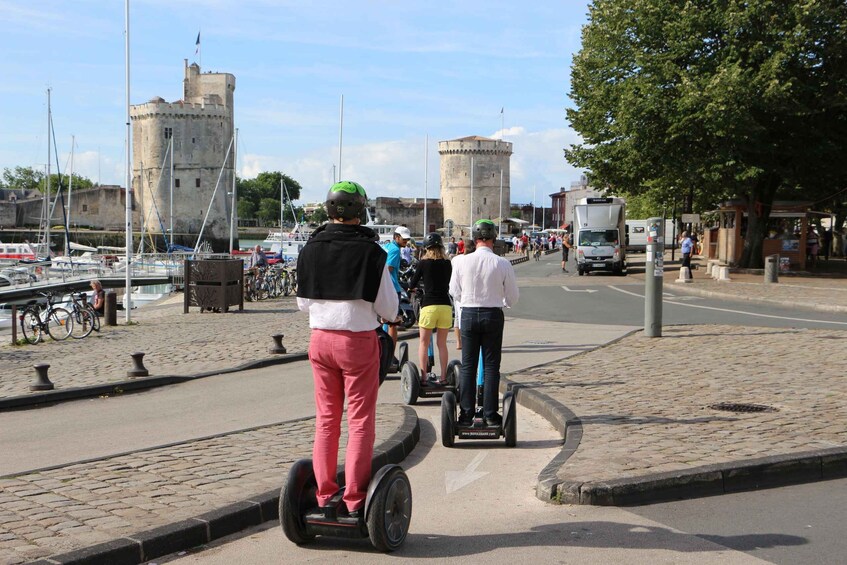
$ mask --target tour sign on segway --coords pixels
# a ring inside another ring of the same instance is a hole
[[[452,360],[448,363],[446,374],[442,376],[443,382],[436,380],[427,380],[425,384],[421,382],[421,374],[416,364],[410,360],[402,365],[400,371],[401,391],[404,403],[408,405],[413,405],[417,403],[418,398],[427,398],[441,396],[447,392],[456,392],[461,362],[457,360]],[[427,367],[425,373],[430,373],[435,365],[434,347],[433,346],[434,338],[431,334],[428,349]]]
[[[412,496],[410,483],[407,476],[401,467],[395,464],[386,465],[376,471],[368,486],[365,505],[360,511],[349,513],[343,503],[344,486],[339,490],[325,507],[318,507],[316,495],[317,484],[311,459],[304,459],[296,462],[291,468],[279,499],[279,520],[284,533],[289,540],[299,545],[310,543],[318,536],[349,538],[368,538],[376,549],[386,552],[395,550],[403,544],[409,529],[412,511]],[[380,334],[380,384],[382,383],[392,358],[393,342],[383,330]],[[339,477],[338,485],[343,485],[343,480]]]
[[[471,425],[463,425],[458,422],[458,415],[457,396],[460,390],[444,392],[441,402],[441,436],[442,444],[446,447],[453,447],[455,438],[466,439],[497,439],[504,437],[506,447],[515,447],[517,438],[516,423],[516,404],[513,392],[508,390],[504,395],[502,401],[502,425],[486,425],[483,413],[484,374],[482,353],[481,351],[477,375],[476,407]],[[459,365],[457,372],[461,369]]]

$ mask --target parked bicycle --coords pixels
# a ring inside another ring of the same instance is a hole
[[[36,344],[43,340],[43,335],[47,334],[53,339],[59,341],[67,339],[72,334],[74,322],[71,312],[63,307],[53,305],[53,293],[38,293],[46,298],[46,307],[37,302],[26,306],[20,317],[21,330],[24,338],[29,344]]]
[[[100,331],[100,326],[99,317],[92,304],[88,302],[85,292],[71,293],[71,311],[73,319],[73,328],[70,335],[74,338],[79,339],[87,337],[93,331]]]

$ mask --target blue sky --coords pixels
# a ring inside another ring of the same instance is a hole
[[[550,2],[442,1],[130,0],[131,103],[140,104],[158,95],[170,102],[182,98],[183,59],[201,62],[202,71],[227,72],[236,76],[235,107],[239,139],[238,175],[251,178],[262,171],[280,170],[298,180],[305,189],[301,200],[323,200],[338,160],[339,102],[344,95],[342,176],[363,183],[370,196],[425,196],[425,160],[428,164],[428,195],[437,197],[439,180],[437,142],[472,135],[503,138],[513,143],[511,201],[549,206],[548,194],[578,179],[580,172],[565,162],[561,149],[579,139],[566,121],[571,59],[580,46],[580,30],[586,18],[588,0]],[[61,167],[65,170],[73,134],[76,138],[75,171],[103,184],[123,184],[125,120],[124,1],[118,0],[0,0],[0,169],[17,165],[43,167],[46,160],[46,89],[52,87],[52,107]],[[201,30],[201,54],[194,55],[197,30]]]

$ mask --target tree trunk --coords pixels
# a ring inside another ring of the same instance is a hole
[[[747,227],[741,259],[738,266],[742,268],[764,268],[763,247],[763,242],[766,236],[768,222],[776,191],[780,183],[780,178],[774,174],[768,174],[757,180],[747,198]]]

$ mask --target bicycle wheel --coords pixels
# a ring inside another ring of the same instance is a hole
[[[284,272],[281,283],[282,287],[282,292],[284,296],[288,296],[291,292],[290,278],[287,272]]]
[[[55,307],[48,311],[46,317],[45,324],[48,335],[56,341],[61,341],[67,339],[71,334],[73,330],[74,322],[72,314],[64,308],[60,307]]]
[[[86,337],[93,331],[94,327],[93,316],[90,311],[84,308],[75,308],[73,315],[73,324],[70,336],[76,339],[81,339]]]
[[[21,329],[24,339],[31,344],[37,344],[42,338],[42,333],[40,321],[40,309],[36,308],[28,307],[24,311],[20,318]]]
[[[261,281],[257,286],[256,290],[256,294],[257,300],[266,300],[269,296],[268,281]]]
[[[100,331],[100,319],[99,315],[96,311],[91,304],[86,304],[86,310],[91,314],[93,331],[98,332]]]

